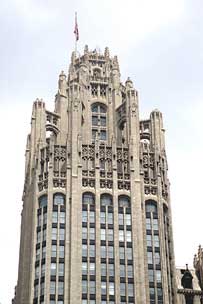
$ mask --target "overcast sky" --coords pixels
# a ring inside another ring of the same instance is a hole
[[[20,215],[22,207],[21,199],[24,180],[24,157],[26,136],[30,129],[30,120],[33,101],[38,97],[46,100],[48,110],[53,110],[53,102],[57,87],[58,75],[62,69],[67,72],[71,53],[74,47],[74,12],[77,11],[80,37],[78,48],[82,54],[85,43],[92,49],[98,47],[103,51],[105,46],[109,46],[112,55],[118,55],[123,83],[129,75],[139,91],[141,118],[148,118],[151,111],[157,107],[163,114],[164,120],[171,187],[171,194],[176,262],[178,266],[188,263],[192,266],[193,256],[199,244],[203,244],[203,204],[202,199],[203,145],[202,126],[203,102],[203,0],[82,0],[73,1],[67,0],[8,0],[1,3],[0,14],[0,43],[1,47],[0,66],[0,118],[1,142],[0,157],[1,161],[0,182],[1,186],[0,229],[1,250],[0,255],[0,304],[10,304],[17,278],[20,231]]]

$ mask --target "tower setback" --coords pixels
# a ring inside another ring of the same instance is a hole
[[[162,114],[155,109],[147,120],[139,120],[138,93],[130,78],[123,85],[120,80],[120,70],[117,56],[111,58],[107,47],[103,55],[95,51],[89,51],[87,45],[82,56],[72,55],[68,76],[62,72],[59,77],[58,90],[55,100],[55,108],[53,112],[47,110],[43,101],[38,99],[34,102],[31,120],[31,132],[28,136],[26,149],[25,176],[22,217],[18,281],[14,303],[23,304],[122,304],[130,303],[145,304],[176,304],[176,276],[173,243],[169,181],[167,175],[167,162]]]

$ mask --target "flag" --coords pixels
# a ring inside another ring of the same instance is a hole
[[[76,39],[77,42],[79,39],[79,33],[77,19],[77,13],[75,13],[75,25],[74,32]]]

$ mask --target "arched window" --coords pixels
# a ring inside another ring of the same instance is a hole
[[[112,206],[113,202],[112,204],[112,196],[108,194],[102,194],[100,200],[101,207],[102,206]]]
[[[40,197],[39,200],[39,208],[43,208],[43,207],[47,206],[47,195],[44,195]]]
[[[151,200],[148,200],[146,201],[146,205],[145,210],[147,214],[147,212],[150,213],[157,213],[157,203],[155,201]]]
[[[120,195],[118,199],[118,206],[122,208],[124,207],[129,208],[130,206],[130,198],[129,197],[124,195]]]
[[[91,108],[92,112],[92,140],[94,141],[97,133],[98,139],[102,140],[106,140],[107,138],[106,129],[107,111],[106,106],[102,104],[96,103],[97,104],[93,104]]]
[[[94,205],[95,203],[95,198],[94,194],[90,192],[87,192],[83,194],[82,201],[83,205]]]
[[[54,202],[53,203],[54,205],[63,206],[65,205],[65,196],[64,195],[60,193],[56,193],[54,196]]]

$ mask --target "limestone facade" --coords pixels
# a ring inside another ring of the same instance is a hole
[[[117,57],[111,57],[107,47],[103,55],[96,51],[89,51],[87,45],[82,56],[73,53],[67,77],[63,71],[59,76],[58,89],[55,100],[55,111],[48,111],[43,100],[36,100],[33,105],[31,121],[31,131],[27,138],[21,233],[18,281],[17,285],[15,303],[20,304],[115,304],[135,303],[158,304],[169,304],[176,303],[176,275],[175,271],[169,181],[167,175],[167,163],[162,115],[157,109],[151,112],[149,119],[139,120],[138,93],[130,79],[122,84],[120,78],[120,70]]]

